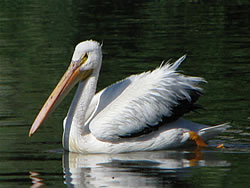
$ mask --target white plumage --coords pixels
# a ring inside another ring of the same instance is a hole
[[[195,140],[198,145],[201,139],[198,134],[207,140],[218,133],[224,130],[229,126],[225,124],[212,127],[196,124],[180,118],[185,113],[195,109],[196,105],[194,104],[201,94],[202,90],[198,84],[206,81],[199,77],[186,76],[176,71],[176,70],[185,58],[185,55],[179,59],[173,64],[165,63],[155,70],[131,76],[106,88],[94,95],[102,60],[101,48],[100,44],[94,41],[86,41],[77,45],[76,49],[73,55],[72,62],[68,70],[45,104],[35,121],[30,131],[30,135],[34,133],[45,119],[49,111],[53,110],[75,84],[79,81],[79,85],[67,116],[64,121],[64,149],[71,151],[85,153],[114,153],[165,149],[178,147],[189,143],[191,139]]]
[[[104,109],[98,113],[89,125],[92,134],[99,139],[109,141],[119,140],[121,136],[129,136],[130,134],[139,132],[149,126],[153,127],[158,125],[164,116],[169,117],[172,115],[172,108],[176,105],[178,105],[178,101],[186,99],[191,102],[191,98],[189,92],[195,90],[201,92],[201,88],[198,87],[198,83],[205,80],[198,77],[186,77],[180,74],[175,71],[179,64],[184,60],[185,56],[183,56],[172,65],[166,64],[158,68],[151,72],[147,72],[137,75],[133,75],[122,81],[107,88],[102,92],[109,97],[115,91],[113,90],[121,91],[120,87],[124,89],[121,94],[104,107]]]

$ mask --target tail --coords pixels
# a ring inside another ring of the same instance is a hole
[[[227,129],[231,127],[229,124],[230,123],[226,123],[222,124],[210,127],[202,128],[204,129],[199,130],[198,134],[202,137],[202,139],[206,140],[204,141],[208,140],[213,137],[221,133],[222,132],[223,132]]]

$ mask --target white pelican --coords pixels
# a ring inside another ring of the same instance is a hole
[[[150,72],[145,72],[137,75],[133,75],[106,88],[95,94],[98,77],[102,62],[102,45],[95,41],[90,40],[79,43],[76,47],[69,67],[37,116],[29,132],[30,137],[36,131],[46,118],[58,105],[75,85],[79,83],[77,90],[67,115],[64,121],[63,146],[65,150],[81,153],[115,153],[139,151],[148,151],[166,149],[179,147],[191,142],[195,142],[200,146],[207,146],[202,140],[206,140],[226,129],[228,125],[224,124],[211,127],[190,122],[181,118],[183,114],[195,109],[198,106],[194,104],[201,94],[203,90],[199,87],[199,83],[205,82],[202,78],[196,77],[186,76],[176,71],[178,67],[185,58],[184,56],[177,60],[174,64],[164,63],[158,68]]]

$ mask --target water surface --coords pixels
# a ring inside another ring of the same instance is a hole
[[[0,183],[0,187],[24,187],[33,186],[70,187],[74,185],[80,187],[240,187],[247,187],[249,183],[249,156],[250,146],[249,142],[250,104],[250,70],[249,1],[125,1],[48,1],[26,1],[0,1]],[[177,150],[111,155],[83,155],[63,152],[61,144],[62,122],[71,101],[74,92],[71,93],[41,128],[32,138],[28,138],[28,130],[40,108],[66,69],[70,61],[75,45],[79,42],[88,39],[95,39],[104,43],[103,50],[104,55],[103,64],[98,85],[98,90],[131,74],[149,70],[159,66],[162,60],[175,59],[185,54],[189,55],[180,68],[186,74],[203,77],[209,82],[203,86],[205,93],[198,103],[205,107],[198,113],[189,113],[185,118],[196,122],[212,125],[227,122],[231,123],[232,128],[209,142],[209,148],[198,150],[194,148],[188,148]],[[217,145],[223,143],[226,149],[214,149]]]

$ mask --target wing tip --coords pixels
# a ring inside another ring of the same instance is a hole
[[[187,55],[186,54],[184,55],[175,61],[175,62],[171,67],[171,69],[176,70],[180,65],[186,58]]]
[[[165,61],[166,60],[162,61],[162,62],[160,66],[160,68],[164,67],[165,66],[169,69],[175,71],[186,58],[187,54],[186,54],[182,56],[173,63],[171,65],[170,61],[173,59],[170,58],[169,60]]]

